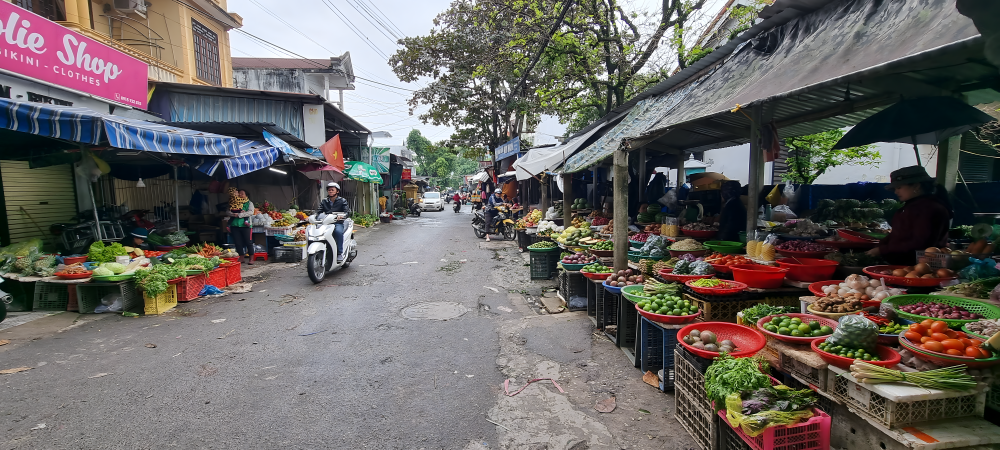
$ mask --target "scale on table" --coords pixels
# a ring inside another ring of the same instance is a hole
[[[686,223],[692,223],[699,222],[703,219],[704,213],[703,206],[701,205],[699,200],[685,200],[680,203],[686,205],[679,217]]]
[[[996,225],[996,219],[1000,217],[1000,213],[972,213],[977,222],[973,227],[970,233],[970,237],[974,241],[982,239],[987,239],[991,236],[996,235],[1000,235],[1000,225]]]

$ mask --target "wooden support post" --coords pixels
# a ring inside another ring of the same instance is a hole
[[[648,202],[652,200],[645,198],[645,194],[646,188],[649,182],[649,177],[646,171],[646,148],[643,147],[638,150],[638,158],[639,192],[639,203]]]
[[[573,182],[571,173],[562,174],[563,180],[563,216],[564,220],[563,227],[569,227],[572,222],[572,212],[571,207],[574,201],[573,190]]]
[[[675,155],[673,166],[674,165],[677,169],[677,177],[675,187],[679,189],[685,182],[685,178],[684,163],[686,159],[684,154],[685,153],[681,152]]]
[[[544,216],[550,206],[549,190],[550,188],[549,186],[550,176],[544,173],[539,175],[540,185],[540,208]]]
[[[752,119],[751,130],[749,168],[749,180],[746,229],[749,241],[752,232],[756,229],[757,221],[757,211],[760,205],[758,203],[759,194],[763,187],[764,175],[764,167],[765,163],[763,150],[760,143],[760,133],[759,126],[762,116],[762,108],[759,104],[752,107],[751,114]]]
[[[627,252],[630,246],[628,239],[628,163],[629,153],[623,148],[618,148],[613,155],[613,213],[614,227],[613,231],[614,253],[614,270],[622,270],[627,268]]]
[[[937,184],[944,187],[949,194],[953,194],[955,190],[958,179],[959,165],[959,160],[962,136],[958,135],[941,142],[938,147],[936,179]]]

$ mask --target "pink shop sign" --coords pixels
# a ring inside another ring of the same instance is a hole
[[[0,0],[0,68],[40,80],[84,92],[119,103],[141,108],[146,108],[148,76],[147,64],[139,60],[24,9]]]

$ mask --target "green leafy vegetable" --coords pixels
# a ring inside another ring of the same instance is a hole
[[[767,369],[767,362],[756,357],[748,358],[735,358],[723,352],[707,370],[705,374],[705,386],[707,398],[714,402],[717,410],[725,407],[727,397],[732,394],[771,386],[769,377],[761,371]]]

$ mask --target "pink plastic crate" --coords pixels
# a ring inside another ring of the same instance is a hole
[[[779,426],[766,428],[764,432],[756,437],[747,436],[740,427],[734,428],[730,426],[726,415],[726,410],[722,410],[718,412],[724,423],[731,428],[745,442],[755,450],[830,450],[831,417],[819,409],[814,408],[815,415],[806,421],[792,426]]]

